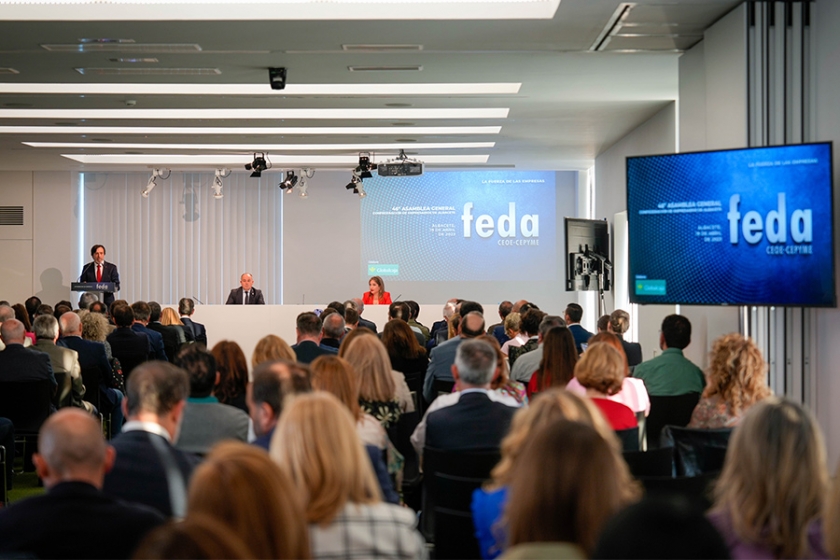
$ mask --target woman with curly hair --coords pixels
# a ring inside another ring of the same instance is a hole
[[[719,338],[714,342],[711,354],[711,362],[707,375],[707,385],[693,413],[688,428],[712,429],[732,427],[738,424],[745,411],[758,402],[768,397],[772,394],[767,384],[767,365],[760,351],[752,340],[737,333],[732,333]]]
[[[214,394],[221,403],[236,407],[248,414],[248,409],[246,401],[246,389],[248,382],[248,371],[246,358],[240,346],[234,341],[222,340],[213,347],[211,352],[215,358],[219,375],[219,381],[214,390]]]

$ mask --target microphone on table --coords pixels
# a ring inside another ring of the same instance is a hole
[[[192,300],[193,299],[198,303],[203,305],[203,302],[199,300],[196,296],[192,296]]]
[[[92,261],[89,263],[84,267],[83,266],[83,270],[79,277],[79,281],[81,282],[83,281],[82,278],[85,274],[85,272],[93,263],[93,261]]]

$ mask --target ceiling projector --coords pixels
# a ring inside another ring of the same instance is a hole
[[[377,171],[380,176],[388,176],[392,177],[399,176],[418,176],[423,174],[423,163],[420,161],[409,159],[402,149],[399,155],[396,159],[383,163],[378,164]]]

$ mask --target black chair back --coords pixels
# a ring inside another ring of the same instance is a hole
[[[639,479],[643,485],[647,496],[681,496],[685,498],[696,507],[704,511],[708,510],[712,504],[712,487],[720,473],[705,473],[694,477],[640,477]]]
[[[447,380],[433,379],[433,389],[435,398],[442,394],[447,394],[452,393],[453,388],[456,383],[452,380]]]
[[[679,426],[683,427],[687,425],[700,397],[700,393],[688,393],[683,395],[671,396],[650,396],[651,408],[646,422],[647,444],[648,449],[660,447],[660,434],[663,427],[667,425]]]
[[[640,447],[639,442],[639,428],[637,427],[621,430],[616,430],[615,432],[622,444],[623,451],[639,451]]]
[[[422,400],[423,384],[425,375],[424,371],[419,371],[415,372],[403,372],[404,376],[416,409],[418,413],[422,414]]]
[[[53,404],[56,409],[73,405],[72,404],[72,392],[71,381],[67,372],[53,372],[57,382],[57,389],[53,397]]]
[[[402,414],[397,422],[390,425],[387,431],[389,438],[396,449],[404,456],[402,485],[401,487],[405,503],[416,510],[420,510],[420,485],[422,481],[419,458],[410,440],[412,434],[420,421],[420,415],[418,411]]]
[[[490,472],[500,459],[499,449],[467,451],[444,451],[426,448],[424,454],[423,527],[425,533],[435,544],[435,558],[480,558],[479,546],[476,539],[471,510],[472,493],[490,477]]]
[[[43,423],[52,412],[53,390],[50,380],[37,380],[39,381],[16,382],[0,382],[0,417],[5,417],[12,421],[17,436],[37,435]]]
[[[100,382],[102,374],[98,366],[94,366],[95,367],[82,368],[81,376],[85,387],[85,393],[84,400],[94,405],[97,410],[101,412],[100,400]]]
[[[720,429],[693,429],[674,426],[665,426],[661,433],[660,442],[662,446],[674,447],[675,465],[676,476],[697,476],[704,473],[717,472],[722,469],[730,437],[732,433],[732,428]]]
[[[623,457],[629,468],[632,475],[637,478],[646,477],[668,477],[672,476],[673,466],[673,449],[669,447],[662,447],[657,449],[646,451],[623,451]]]

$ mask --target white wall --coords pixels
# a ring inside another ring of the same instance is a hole
[[[840,58],[840,35],[837,31],[840,26],[840,2],[833,0],[819,0],[814,4],[811,21],[817,38],[816,49],[816,140],[831,140],[837,143],[840,138],[840,69],[837,63]],[[836,465],[840,456],[840,343],[840,309],[824,309],[817,311],[816,395],[816,413],[826,436],[831,467]],[[839,201],[838,190],[840,186],[838,145],[834,145],[834,177],[835,265],[840,259],[840,244],[837,237]]]

